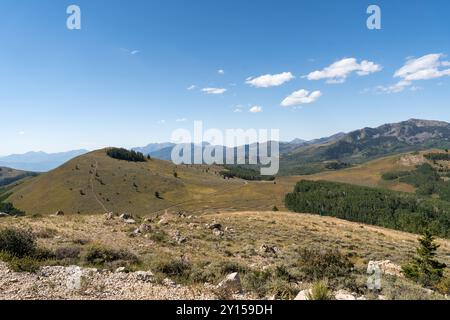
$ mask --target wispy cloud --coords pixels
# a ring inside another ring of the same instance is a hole
[[[404,91],[408,87],[413,86],[414,81],[428,80],[435,79],[447,76],[450,76],[450,69],[445,67],[450,66],[449,61],[440,61],[445,56],[442,54],[429,54],[418,58],[409,58],[403,66],[395,72],[394,77],[400,79],[396,84],[388,86],[377,86],[378,92],[389,93],[396,93]]]
[[[327,67],[322,70],[319,70],[312,72],[305,76],[309,80],[317,80],[326,79],[326,82],[331,84],[344,83],[349,76],[353,73],[355,73],[360,76],[365,76],[376,72],[381,71],[382,67],[375,63],[370,61],[364,60],[359,63],[356,58],[345,58],[334,63]]]
[[[207,94],[218,95],[225,93],[228,90],[224,88],[203,88],[201,91]]]
[[[309,104],[314,102],[323,95],[320,91],[315,91],[310,93],[308,90],[302,89],[292,93],[292,94],[287,97],[282,101],[281,106],[288,107],[293,106],[297,106],[303,104]]]
[[[191,91],[192,90],[196,89],[196,85],[192,85],[188,87],[187,86],[187,90]]]
[[[122,51],[127,53],[131,55],[136,55],[140,53],[142,51],[138,50],[132,50],[125,48],[121,48]]]
[[[180,118],[175,120],[177,121],[175,122],[184,122],[188,121],[187,118]]]
[[[226,72],[222,69],[220,69],[216,72],[220,75],[224,75],[225,73]]]
[[[159,120],[157,123],[161,125],[161,124],[165,124],[166,122],[166,120]]]
[[[260,106],[254,106],[250,108],[249,111],[251,113],[261,113],[263,110],[264,109]]]
[[[18,134],[20,135],[24,135],[27,133],[24,131],[19,131]]]
[[[251,86],[259,88],[264,88],[281,86],[281,85],[294,79],[296,77],[290,72],[282,72],[284,73],[277,74],[271,75],[273,74],[268,74],[257,77],[251,77],[246,79],[246,83]]]

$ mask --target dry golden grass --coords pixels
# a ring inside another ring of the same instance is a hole
[[[313,215],[279,212],[247,211],[249,212],[228,212],[194,215],[190,218],[183,218],[169,212],[163,216],[168,222],[167,226],[158,224],[159,218],[150,223],[152,229],[147,236],[130,237],[130,233],[139,225],[128,225],[117,218],[108,222],[100,215],[31,218],[29,217],[0,219],[0,228],[11,226],[26,229],[31,229],[39,235],[41,245],[54,249],[58,247],[72,245],[81,239],[109,247],[130,249],[151,265],[154,259],[177,258],[184,256],[195,263],[231,261],[252,267],[262,267],[288,262],[295,258],[298,249],[315,247],[336,248],[350,256],[357,265],[364,266],[371,260],[390,260],[398,264],[405,263],[415,252],[418,236],[412,234],[325,217]],[[439,259],[450,265],[450,240],[440,239]],[[267,257],[258,252],[263,243],[278,247],[282,252],[276,257]],[[206,225],[213,222],[220,223],[226,231],[223,237],[216,237]],[[179,244],[172,238],[177,232],[188,239],[186,243]]]

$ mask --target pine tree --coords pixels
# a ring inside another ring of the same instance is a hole
[[[425,231],[424,235],[420,240],[419,238],[420,245],[417,249],[417,254],[411,263],[403,267],[403,272],[407,278],[409,278],[425,286],[433,287],[439,283],[443,277],[444,271],[446,267],[445,263],[441,263],[435,259],[437,249],[439,248],[439,245],[435,243],[435,240],[430,231]]]

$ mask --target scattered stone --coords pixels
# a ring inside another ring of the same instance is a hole
[[[135,229],[130,235],[130,237],[137,237],[141,235],[141,233],[139,229],[139,228]]]
[[[106,213],[104,216],[106,220],[113,220],[114,218],[114,213],[112,212],[108,212],[110,213]]]
[[[124,213],[120,215],[119,218],[123,220],[133,219],[133,216],[131,214],[127,213]]]
[[[120,267],[116,269],[115,272],[116,273],[125,273],[126,272],[126,268],[124,267]]]
[[[144,234],[150,232],[152,229],[150,225],[146,223],[142,223],[144,224],[141,224],[138,230],[139,230],[139,232]]]
[[[260,248],[260,252],[263,254],[272,255],[276,257],[280,250],[277,247],[269,245],[263,244]]]
[[[187,238],[181,235],[180,231],[176,231],[173,237],[174,240],[179,244],[185,243],[187,240]]]
[[[378,298],[378,300],[387,300],[387,297],[383,295],[379,295]]]
[[[123,221],[127,224],[136,224],[136,221],[133,219],[127,219]]]
[[[166,219],[168,218],[162,218],[158,223],[158,225],[165,226],[169,224],[168,220]]]
[[[338,300],[344,300],[348,301],[352,300],[356,300],[356,297],[350,293],[344,290],[340,290],[335,293],[335,299]]]
[[[152,272],[148,271],[137,271],[139,272],[135,272],[135,273],[137,280],[144,282],[150,282],[154,280],[154,275]]]
[[[224,235],[224,232],[221,230],[216,228],[212,230],[213,234],[214,235],[218,237],[220,237]]]
[[[218,223],[213,223],[209,225],[208,224],[208,228],[212,230],[217,229],[221,231],[222,231],[222,225]]]
[[[188,227],[191,229],[198,229],[199,227],[199,225],[195,223],[189,223]]]
[[[238,293],[242,293],[242,287],[240,277],[238,273],[231,273],[233,274],[229,274],[222,282],[221,281],[217,287],[218,290],[221,290],[235,294]]]
[[[8,217],[10,216],[6,213],[0,212],[0,218],[7,217]]]
[[[294,300],[302,301],[309,300],[308,297],[308,295],[312,294],[312,290],[310,289],[306,290],[303,290],[299,292],[297,296],[296,296]]]
[[[393,263],[389,260],[385,260],[383,261],[370,261],[368,266],[368,270],[375,270],[378,268],[382,273],[399,277],[403,277],[402,268],[399,266]]]
[[[167,278],[166,278],[162,281],[163,285],[164,285],[168,287],[176,287],[176,283],[173,281]]]
[[[54,216],[57,216],[55,217],[60,216],[64,216],[64,212],[60,210],[56,212],[55,212]]]

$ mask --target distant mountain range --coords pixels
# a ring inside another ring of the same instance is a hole
[[[30,152],[23,154],[16,154],[3,157],[0,157],[0,166],[5,167],[13,168],[19,170],[38,172],[45,172],[54,169],[68,161],[76,157],[84,154],[88,152],[87,150],[75,150],[71,151],[58,153]]]
[[[406,121],[392,124],[386,124],[376,128],[365,128],[348,133],[340,133],[324,138],[307,141],[298,139],[288,142],[280,142],[280,175],[309,174],[327,170],[334,170],[343,166],[339,164],[350,165],[360,163],[387,155],[411,151],[418,151],[433,148],[450,148],[450,124],[446,122],[427,120],[411,119]],[[13,155],[5,157],[0,157],[0,166],[29,171],[40,172],[49,171],[78,156],[87,153],[87,150],[76,150],[62,153],[49,154],[42,152],[31,152],[21,155]],[[132,149],[157,159],[171,161],[171,154],[175,144],[167,142],[165,143],[155,143]],[[245,145],[246,150],[257,148],[258,144]],[[192,151],[199,148],[204,148],[206,144],[202,147],[191,144]],[[235,152],[235,150],[223,147],[224,152]]]
[[[281,152],[281,174],[307,174],[322,171],[332,162],[355,164],[367,161],[388,155],[412,151],[418,151],[433,148],[450,148],[450,124],[446,122],[415,119],[411,119],[400,123],[386,124],[376,128],[365,128],[345,134],[341,134],[309,144],[303,145],[292,149],[287,153]]]

